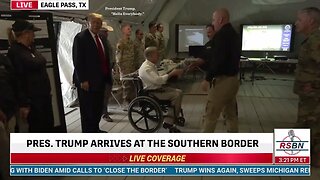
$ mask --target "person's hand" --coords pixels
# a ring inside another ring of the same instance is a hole
[[[204,80],[201,82],[201,87],[203,91],[207,92],[209,88],[210,84],[208,81]]]
[[[173,77],[174,76],[179,77],[177,78],[181,77],[184,72],[184,70],[182,69],[175,69],[169,73],[169,77]]]
[[[194,62],[190,64],[187,68],[189,71],[193,71],[197,66],[198,68],[198,66],[197,62]]]
[[[197,67],[198,67],[204,64],[206,62],[202,59],[196,59],[198,60],[192,63],[188,66],[188,69],[192,71],[193,70]]]
[[[4,124],[7,120],[7,118],[3,111],[0,109],[0,122],[1,120]]]
[[[81,89],[86,90],[84,91],[89,91],[89,82],[87,81],[85,81],[81,83]]]
[[[30,110],[30,108],[28,107],[20,107],[19,110],[19,116],[22,120],[26,120],[29,114]]]

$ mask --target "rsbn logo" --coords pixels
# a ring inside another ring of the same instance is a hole
[[[294,130],[289,130],[288,132],[288,136],[287,136],[281,141],[275,141],[279,143],[279,145],[278,149],[275,150],[278,151],[284,151],[286,154],[291,155],[297,155],[299,152],[304,151],[308,151],[308,149],[303,147],[305,146],[305,143],[309,142],[307,141],[303,141],[297,136],[295,134]]]

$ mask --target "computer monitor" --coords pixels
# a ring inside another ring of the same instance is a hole
[[[203,46],[207,41],[208,43],[208,38],[206,32],[206,25],[182,25],[178,24],[177,26],[176,24],[176,32],[177,36],[176,43],[176,52],[188,52],[189,48],[189,46]]]
[[[276,25],[274,24],[272,25],[242,25],[242,51],[259,51],[270,52],[274,51],[281,52],[288,52],[292,51],[293,47],[293,38],[294,28],[293,24],[280,24]]]

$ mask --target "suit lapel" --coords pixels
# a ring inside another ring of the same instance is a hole
[[[98,36],[100,39],[104,48],[105,56],[107,58],[109,65],[110,63],[108,48],[106,41],[106,39],[98,34]],[[98,53],[98,48],[96,43],[94,39],[89,31],[89,29],[86,30],[87,36],[89,38],[89,42],[91,45],[91,47],[96,47],[94,48]]]
[[[91,45],[91,47],[95,47],[96,50],[98,50],[98,48],[94,39],[89,31],[89,29],[87,29],[86,32],[89,42]]]

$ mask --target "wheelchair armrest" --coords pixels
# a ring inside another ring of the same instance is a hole
[[[156,92],[164,92],[165,90],[161,88],[159,89],[145,90],[144,91],[149,93]]]

